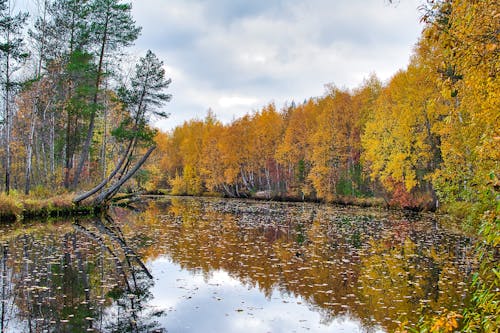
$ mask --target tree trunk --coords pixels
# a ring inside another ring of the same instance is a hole
[[[91,196],[96,193],[109,183],[108,182],[118,173],[118,172],[122,167],[124,163],[128,158],[130,150],[132,145],[132,141],[131,140],[123,157],[119,162],[111,174],[99,184],[95,187],[89,191],[79,196],[72,200],[76,204],[77,204]]]
[[[6,87],[5,94],[5,117],[6,139],[6,157],[5,168],[5,193],[8,195],[10,191],[10,179],[11,159],[10,140],[11,142],[10,107],[10,65],[9,63],[10,57],[8,54],[6,58],[5,77],[6,81],[5,86]],[[7,41],[9,38],[7,35]]]
[[[28,195],[30,191],[31,180],[32,162],[32,158],[33,144],[35,128],[36,118],[36,99],[34,103],[30,121],[31,121],[30,126],[30,130],[28,138],[27,152],[26,161],[25,187],[25,194]]]
[[[95,123],[96,112],[97,111],[93,110],[90,116],[90,120],[88,129],[86,139],[84,143],[79,162],[77,168],[75,172],[73,183],[73,188],[76,188],[79,182],[80,176],[83,170],[84,165],[87,160],[94,131]],[[108,21],[106,21],[102,39],[97,73],[95,87],[95,91],[93,101],[94,106],[97,106],[99,90],[102,76],[103,65],[105,50],[107,43],[107,29]]]
[[[50,145],[50,180],[52,184],[50,185],[54,185],[55,181],[55,115],[53,111],[51,115],[50,130],[50,139],[49,137]]]
[[[107,145],[107,107],[108,109],[107,100],[107,96],[105,100],[104,113],[104,124],[103,135],[101,160],[102,166],[102,180],[106,179],[107,169],[106,155]]]
[[[228,185],[226,184],[222,184],[224,190],[229,197],[235,197],[235,195]]]
[[[146,161],[147,159],[157,146],[151,146],[145,154],[128,173],[117,182],[108,189],[99,195],[95,200],[95,204],[99,205],[106,201],[115,194],[124,183],[133,176]]]
[[[72,143],[70,138],[71,136],[71,115],[68,109],[67,111],[66,136],[65,159],[65,165],[64,182],[64,186],[67,190],[70,186],[70,171],[72,167],[72,154],[73,156],[72,147]]]

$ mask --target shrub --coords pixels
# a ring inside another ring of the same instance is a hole
[[[16,216],[21,214],[23,209],[23,205],[15,195],[6,195],[2,192],[0,195],[0,216]]]

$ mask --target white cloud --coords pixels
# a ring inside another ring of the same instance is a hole
[[[258,99],[250,97],[232,96],[224,96],[219,99],[218,104],[220,107],[225,108],[229,108],[237,106],[253,106],[258,100]]]
[[[360,332],[366,330],[358,319],[345,314],[336,316],[325,320],[319,311],[304,298],[287,294],[274,289],[271,295],[266,296],[258,287],[252,286],[237,279],[224,270],[215,270],[207,273],[188,271],[184,269],[167,257],[161,257],[146,263],[155,279],[155,284],[150,290],[153,297],[146,305],[159,310],[166,310],[168,315],[157,318],[160,325],[172,331],[207,332],[286,332],[303,331],[320,333],[327,332]],[[381,333],[380,329],[374,328],[372,332]]]
[[[300,102],[308,97],[322,95],[324,83],[333,83],[341,87],[354,87],[360,84],[364,78],[374,72],[383,80],[387,79],[399,69],[406,66],[412,49],[418,38],[421,27],[418,22],[418,0],[401,1],[398,6],[389,6],[385,0],[344,0],[332,1],[322,0],[256,1],[214,0],[198,1],[190,0],[133,0],[134,16],[143,29],[142,35],[136,44],[137,49],[151,49],[166,62],[168,74],[172,77],[171,91],[173,99],[166,108],[172,115],[170,120],[160,125],[164,128],[171,128],[186,119],[194,117],[203,118],[209,106],[225,122],[274,100],[278,106],[293,99]]]

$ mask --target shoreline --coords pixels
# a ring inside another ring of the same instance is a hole
[[[97,205],[77,205],[73,203],[73,195],[65,195],[42,199],[35,199],[27,197],[25,198],[5,196],[0,196],[0,224],[9,223],[26,220],[55,218],[76,216],[95,215],[103,211],[104,207]]]

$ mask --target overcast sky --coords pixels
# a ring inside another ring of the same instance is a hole
[[[354,88],[373,72],[384,81],[398,70],[406,66],[413,47],[421,31],[417,0],[400,0],[397,5],[389,5],[386,0],[133,0],[133,15],[143,30],[135,46],[137,55],[151,48],[165,63],[167,73],[172,79],[170,90],[174,97],[166,108],[172,115],[169,119],[158,124],[162,129],[169,129],[188,119],[204,117],[208,108],[212,108],[219,119],[226,122],[247,112],[258,109],[273,100],[278,107],[293,100],[301,102],[306,98],[323,95],[325,83],[333,83],[340,87]]]
[[[287,102],[302,102],[305,98],[323,95],[325,84],[332,83],[339,87],[353,88],[360,85],[364,79],[374,72],[381,80],[388,80],[397,70],[405,67],[422,28],[417,8],[421,0],[398,0],[396,5],[390,5],[388,0],[131,0],[133,5],[133,15],[143,32],[131,50],[132,58],[142,56],[149,48],[164,62],[167,74],[173,81],[168,91],[174,96],[164,109],[172,115],[168,119],[155,124],[166,131],[194,117],[203,119],[210,107],[219,119],[226,123],[237,117],[262,107],[273,100],[279,109]]]

